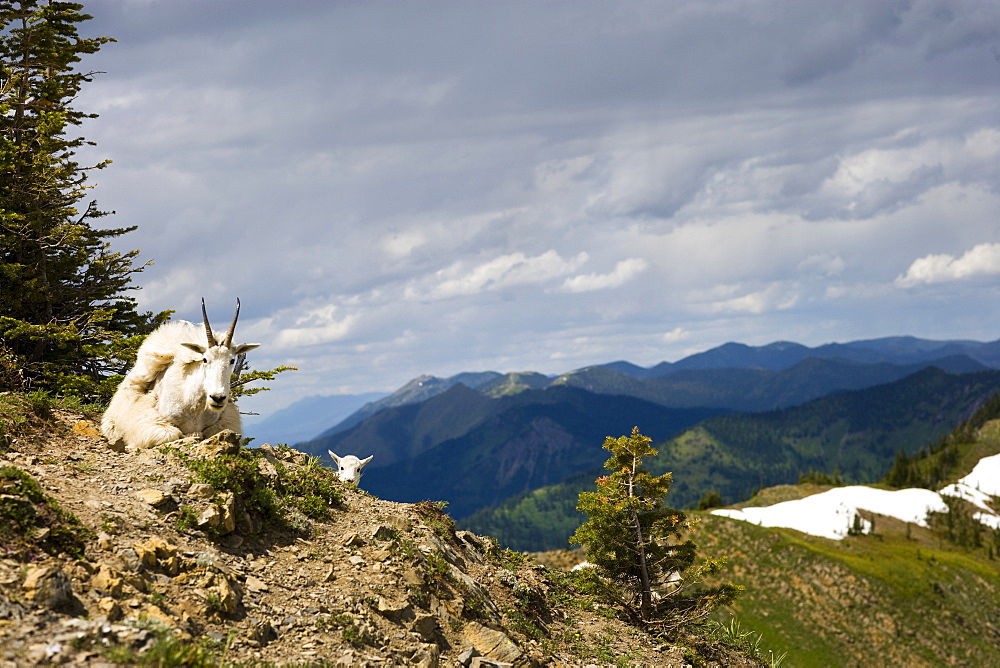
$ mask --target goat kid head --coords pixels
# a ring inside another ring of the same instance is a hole
[[[231,375],[234,362],[239,355],[259,347],[260,344],[245,344],[233,345],[232,341],[240,309],[240,303],[238,298],[236,311],[225,338],[221,343],[216,340],[210,325],[204,301],[202,298],[203,323],[205,328],[207,346],[192,342],[184,342],[180,345],[197,354],[188,363],[199,366],[192,375],[200,381],[202,394],[206,402],[205,406],[208,411],[220,414],[227,406],[231,398]]]
[[[363,467],[373,459],[373,455],[362,460],[354,455],[349,455],[340,457],[328,449],[328,453],[331,458],[339,467],[338,474],[339,480],[346,482],[352,482],[357,483],[361,477]]]

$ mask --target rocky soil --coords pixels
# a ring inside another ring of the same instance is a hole
[[[576,594],[562,572],[496,546],[492,540],[456,530],[435,503],[401,504],[377,499],[352,486],[342,485],[343,500],[327,522],[310,521],[300,514],[291,529],[242,513],[231,497],[200,481],[170,448],[131,452],[114,452],[100,436],[94,418],[56,410],[45,419],[30,415],[26,423],[0,431],[0,471],[9,466],[30,474],[45,492],[82,523],[83,550],[75,556],[53,550],[14,555],[0,543],[0,667],[56,664],[103,665],[122,663],[213,665],[474,666],[589,665],[685,666],[701,651],[651,637],[620,621],[614,612]],[[172,447],[190,457],[213,458],[240,446],[215,437],[206,441],[179,441]],[[260,468],[306,466],[307,456],[289,449],[265,447]],[[727,665],[743,660],[722,654],[712,660]],[[45,546],[48,528],[38,528],[35,543]],[[9,487],[0,496],[21,504]]]

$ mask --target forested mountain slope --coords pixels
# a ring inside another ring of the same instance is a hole
[[[664,439],[720,412],[714,409],[670,409],[632,397],[600,395],[569,387],[532,390],[493,399],[459,385],[421,404],[388,409],[348,431],[299,446],[305,451],[324,456],[328,448],[339,454],[376,455],[366,468],[362,487],[381,497],[397,501],[443,500],[449,503],[449,512],[458,519],[483,507],[498,504],[513,495],[564,480],[569,476],[601,464],[607,456],[600,445],[608,434],[628,432],[637,423],[657,439]]]
[[[893,383],[854,392],[841,393],[792,408],[757,414],[738,414],[714,417],[659,445],[660,455],[648,463],[652,473],[674,472],[674,482],[666,502],[675,507],[693,507],[709,490],[717,490],[728,504],[751,496],[757,488],[795,482],[811,469],[833,475],[836,471],[848,481],[859,483],[877,482],[893,464],[898,450],[912,454],[936,442],[1000,390],[1000,371],[984,371],[968,374],[950,374],[931,367]],[[469,528],[486,533],[517,549],[540,550],[562,548],[581,518],[575,509],[578,492],[591,488],[601,470],[597,467],[553,486],[524,493],[493,508],[480,511],[461,522]]]
[[[903,365],[883,362],[863,363],[834,359],[808,358],[781,370],[762,368],[679,368],[654,378],[636,378],[610,368],[601,366],[585,368],[559,377],[555,382],[602,394],[621,394],[638,397],[670,407],[717,407],[739,412],[755,412],[795,406],[837,392],[862,389],[895,381],[932,366],[954,373],[965,373],[985,369],[982,365],[968,357],[956,356],[937,360]]]

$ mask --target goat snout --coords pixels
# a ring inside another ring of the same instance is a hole
[[[213,408],[224,408],[228,398],[228,396],[224,394],[214,394],[210,396],[210,401]]]

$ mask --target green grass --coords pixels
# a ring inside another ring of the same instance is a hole
[[[115,664],[146,667],[184,666],[188,668],[212,668],[222,665],[231,665],[221,661],[215,650],[208,641],[194,642],[181,640],[167,627],[154,620],[140,618],[135,625],[149,630],[154,636],[153,640],[142,649],[127,645],[115,645],[108,647],[102,647],[95,642],[104,657]]]
[[[766,528],[718,517],[705,517],[699,531],[699,545],[711,546],[711,552],[731,554],[727,578],[745,585],[747,589],[729,608],[748,630],[759,635],[764,646],[788,654],[789,666],[870,665],[903,661],[915,665],[937,665],[954,662],[985,666],[1000,649],[1000,642],[982,630],[994,623],[989,612],[1000,607],[1000,567],[981,552],[969,552],[952,548],[931,532],[916,526],[907,534],[903,523],[881,518],[876,521],[882,535],[851,537],[838,541],[808,536],[791,530]]]

